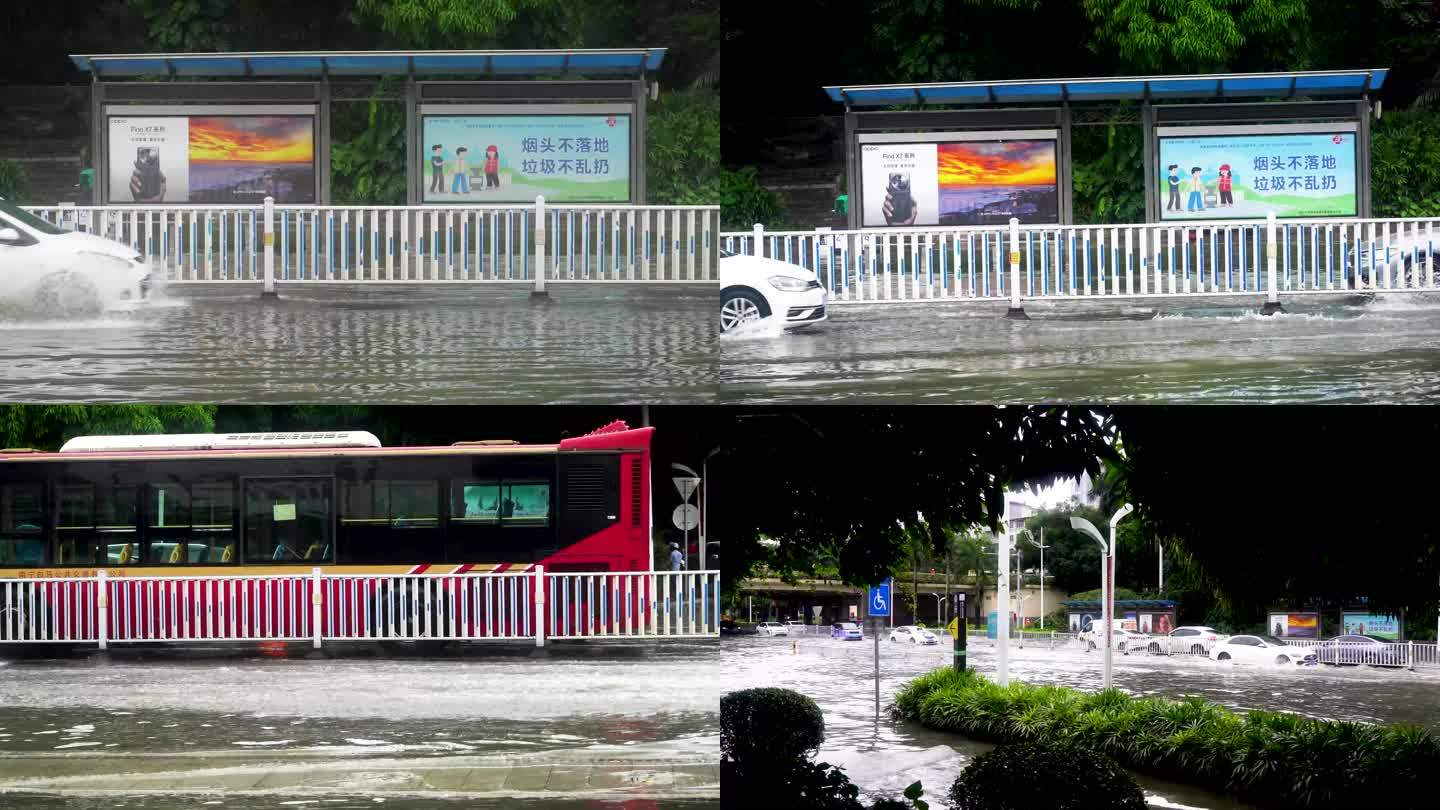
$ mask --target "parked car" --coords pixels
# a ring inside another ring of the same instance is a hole
[[[774,636],[789,635],[788,628],[780,622],[762,621],[756,625],[757,634],[763,636]]]
[[[907,641],[913,644],[922,645],[932,645],[940,643],[938,638],[928,630],[915,626],[900,626],[892,629],[889,635],[890,642],[902,642]]]
[[[722,250],[719,264],[721,293],[720,320],[721,332],[727,332],[743,324],[778,315],[785,329],[799,329],[827,319],[827,293],[814,272],[797,265],[758,256],[735,254]]]
[[[1399,232],[1388,238],[1378,238],[1357,242],[1358,277],[1363,287],[1376,285],[1384,280],[1384,268],[1389,265],[1391,287],[1424,287],[1427,257],[1440,266],[1440,237],[1430,237],[1422,231],[1412,233]],[[1433,272],[1440,281],[1440,267]]]
[[[1144,648],[1149,639],[1146,635],[1127,629],[1116,627],[1112,629],[1113,647],[1116,651],[1125,653],[1131,650]],[[1100,650],[1103,643],[1102,629],[1097,621],[1090,630],[1083,631],[1076,637],[1084,643],[1087,650]]]
[[[97,314],[106,308],[129,300],[138,301],[147,295],[150,283],[149,268],[134,249],[121,243],[92,234],[66,230],[28,212],[13,203],[0,198],[0,266],[5,272],[4,297],[40,316],[51,317]]]
[[[720,629],[720,635],[742,635],[740,625],[732,619],[725,618],[721,620]]]
[[[1316,645],[1314,651],[1318,662],[1322,664],[1352,666],[1361,664],[1400,667],[1408,665],[1406,650],[1402,645],[1391,643],[1373,636],[1354,634],[1348,634],[1331,638]]]
[[[1226,640],[1228,636],[1206,626],[1184,626],[1174,629],[1167,636],[1151,637],[1146,645],[1149,652],[1157,654],[1185,654],[1208,655],[1216,643]]]
[[[799,635],[809,632],[808,625],[801,621],[792,620],[783,622],[789,633]]]
[[[836,622],[831,625],[831,638],[846,640],[863,640],[863,632],[859,625],[853,622]]]
[[[1210,652],[1210,657],[1218,661],[1232,661],[1243,663],[1287,665],[1314,665],[1318,655],[1309,648],[1292,645],[1279,638],[1269,635],[1234,635],[1223,641],[1216,642]]]

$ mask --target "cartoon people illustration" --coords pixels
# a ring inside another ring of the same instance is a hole
[[[1191,181],[1189,185],[1189,195],[1186,208],[1187,212],[1204,210],[1204,204],[1203,195],[1205,186],[1201,178],[1202,168],[1195,165],[1191,170]]]
[[[492,144],[486,147],[486,157],[484,165],[484,171],[486,178],[486,187],[499,189],[499,166],[498,147]]]
[[[470,193],[466,154],[469,152],[466,147],[460,146],[455,151],[456,158],[455,167],[455,174],[453,180],[452,193]]]
[[[1219,207],[1234,207],[1232,191],[1232,172],[1229,164],[1222,164],[1219,168],[1219,183],[1218,187],[1219,195]]]
[[[431,185],[429,189],[430,193],[444,193],[444,166],[443,147],[439,144],[433,144],[430,160],[432,175]]]
[[[1169,192],[1166,207],[1167,211],[1172,210],[1177,211],[1181,210],[1180,187],[1180,179],[1178,175],[1178,164],[1171,164],[1167,167],[1168,175],[1168,186]]]

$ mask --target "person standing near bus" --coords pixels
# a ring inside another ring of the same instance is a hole
[[[685,561],[677,543],[671,542],[670,547],[671,551],[670,556],[670,565],[672,571],[677,571],[684,570],[685,566]]]

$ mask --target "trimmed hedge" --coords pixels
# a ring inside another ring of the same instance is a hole
[[[1111,758],[1072,744],[1041,742],[1024,742],[1003,745],[976,758],[953,783],[949,795],[952,810],[1004,810],[1033,807],[1054,810],[1090,810],[1095,807],[1116,810],[1147,810],[1144,793],[1134,779]]]
[[[824,721],[822,712],[812,699],[795,691],[781,688],[753,688],[724,694],[721,699],[721,748],[724,756],[744,765],[763,762],[781,763],[807,758],[824,742]]]
[[[1133,698],[1115,689],[1090,694],[1063,687],[1015,683],[1003,688],[974,673],[941,669],[914,679],[896,695],[896,713],[930,727],[996,742],[1050,740],[1083,746],[1108,755],[1130,768],[1238,794],[1255,803],[1272,806],[1421,808],[1435,805],[1430,777],[1440,772],[1440,741],[1419,728],[1317,720],[1284,713],[1255,711],[1240,714],[1200,699]]]

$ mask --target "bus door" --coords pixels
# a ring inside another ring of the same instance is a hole
[[[271,562],[322,564],[335,561],[334,536],[335,514],[332,479],[328,477],[297,477],[293,478],[244,478],[244,513],[243,522],[245,562],[249,564]]]

